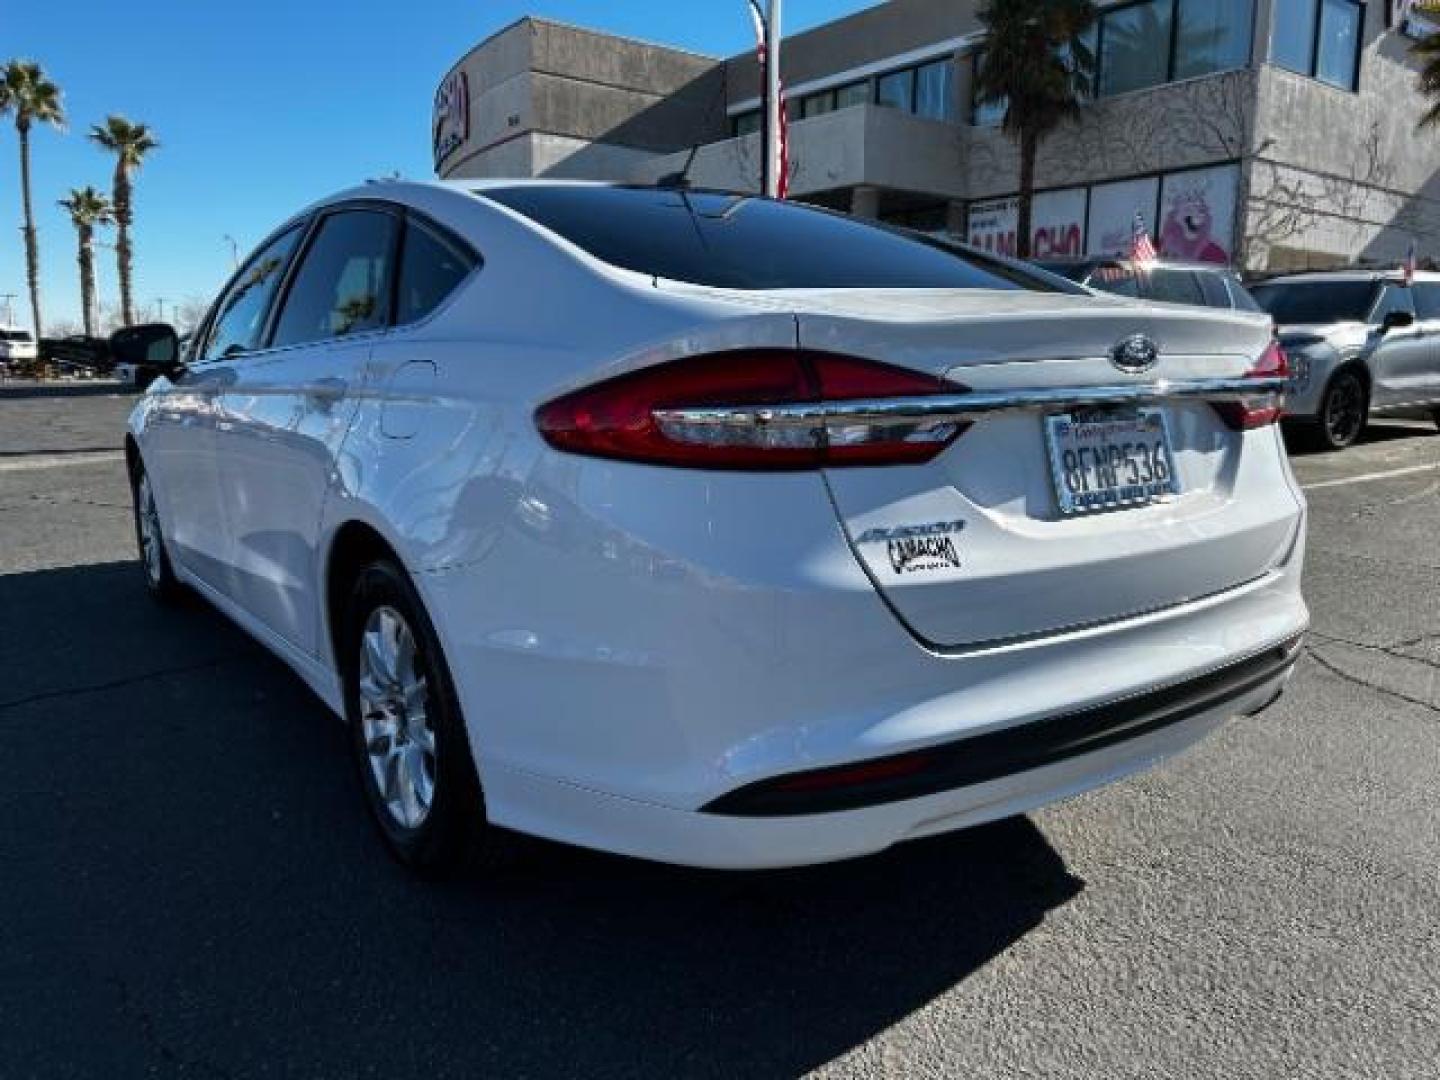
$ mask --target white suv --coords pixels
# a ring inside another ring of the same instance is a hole
[[[10,363],[37,359],[38,353],[37,344],[32,333],[28,329],[0,327],[0,363]]]

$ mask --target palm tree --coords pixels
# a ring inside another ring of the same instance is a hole
[[[988,35],[975,86],[976,103],[1007,106],[1002,128],[1020,147],[1020,190],[1017,236],[1017,256],[1029,258],[1036,159],[1040,144],[1062,121],[1077,118],[1081,102],[1091,95],[1095,58],[1085,34],[1095,24],[1097,13],[1093,0],[989,0],[977,14]]]
[[[57,203],[68,212],[77,231],[78,241],[78,261],[80,273],[84,329],[87,337],[95,334],[95,299],[96,295],[93,245],[95,226],[113,224],[114,218],[110,200],[91,185],[80,189],[72,189],[68,197]]]
[[[34,332],[37,342],[42,334],[38,245],[32,204],[30,166],[30,134],[33,124],[40,123],[63,129],[65,120],[60,89],[44,73],[39,64],[23,60],[13,60],[0,69],[0,116],[13,112],[19,140],[26,265]]]
[[[122,322],[127,326],[135,324],[132,286],[133,250],[130,238],[130,228],[133,221],[132,175],[141,165],[145,157],[160,146],[147,124],[132,122],[122,116],[110,114],[103,125],[94,125],[89,136],[97,144],[116,155],[112,197],[113,213],[117,229],[116,256],[121,298]]]

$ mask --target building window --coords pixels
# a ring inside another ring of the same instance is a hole
[[[972,104],[971,122],[974,127],[999,127],[1003,124],[1008,108],[1008,99],[982,103],[977,94]],[[975,52],[973,59],[973,73],[972,86],[977,85],[978,75],[983,66],[985,54],[983,50]]]
[[[906,112],[912,112],[914,108],[914,68],[881,75],[877,81],[876,101],[878,105],[899,109]]]
[[[1102,96],[1124,93],[1162,84],[1168,80],[1174,0],[1147,0],[1141,3],[1106,12],[1102,20],[1099,88]]]
[[[1275,12],[1270,54],[1272,62],[1287,69],[1348,91],[1355,91],[1358,86],[1360,52],[1363,34],[1364,6],[1357,0],[1277,0]]]
[[[1356,90],[1358,83],[1358,67],[1364,8],[1353,0],[1322,0],[1319,24],[1319,40],[1315,74],[1319,80],[1346,90]]]
[[[760,110],[753,110],[735,116],[732,121],[733,134],[737,137],[741,137],[760,132],[762,125],[762,115]]]
[[[1141,0],[1109,9],[1100,17],[1096,83],[1101,96],[1145,89],[1179,79],[1191,78],[1246,66],[1250,60],[1255,0]]]
[[[861,80],[838,88],[834,91],[835,97],[835,106],[837,110],[870,103],[872,99],[869,80]]]
[[[933,120],[948,121],[953,118],[954,84],[954,66],[949,58],[920,66],[915,71],[915,111],[917,115]]]
[[[1253,24],[1253,0],[1180,0],[1176,47],[1174,78],[1185,79],[1246,66],[1250,60]]]
[[[834,111],[835,107],[835,96],[833,91],[825,91],[809,95],[802,100],[801,107],[801,118],[807,119]]]

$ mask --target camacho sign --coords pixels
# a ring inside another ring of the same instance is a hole
[[[462,69],[448,75],[438,89],[434,105],[432,146],[434,165],[437,170],[444,161],[470,137],[468,77]]]

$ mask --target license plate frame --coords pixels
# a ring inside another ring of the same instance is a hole
[[[1166,410],[1157,406],[1118,410],[1089,410],[1045,415],[1044,431],[1053,487],[1062,516],[1077,517],[1147,506],[1174,500],[1182,490],[1175,464],[1170,419]],[[1100,445],[1106,448],[1104,463],[1096,457]]]

